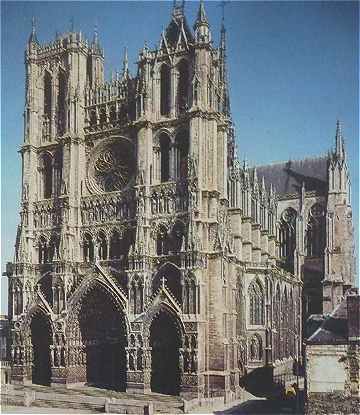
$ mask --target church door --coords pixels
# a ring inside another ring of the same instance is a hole
[[[32,319],[30,327],[33,350],[32,383],[49,386],[51,381],[51,372],[50,349],[50,345],[51,341],[50,336],[50,330],[49,323],[45,315],[36,313]]]
[[[86,380],[89,385],[123,391],[126,389],[126,355],[125,351],[126,341],[126,335],[123,315],[117,309],[107,294],[98,288],[96,288],[89,292],[84,300],[79,315],[79,320],[82,339],[86,352]]]
[[[151,391],[172,395],[178,395],[180,388],[179,352],[180,344],[180,339],[173,319],[166,313],[162,312],[153,320],[150,330],[150,340],[152,351]]]

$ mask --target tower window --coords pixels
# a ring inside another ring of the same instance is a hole
[[[283,213],[281,218],[280,225],[279,233],[280,245],[280,256],[285,262],[285,268],[289,270],[289,271],[293,271],[294,261],[294,253],[296,246],[296,218],[297,214],[295,210],[291,208],[287,208]]]
[[[52,83],[51,76],[46,70],[44,77],[44,115],[48,118],[52,117],[51,116],[52,98]]]
[[[168,115],[170,111],[170,84],[171,86],[170,77],[170,68],[165,64],[163,64],[161,68],[160,74],[160,78],[161,98],[160,109],[161,115]]]
[[[170,141],[169,137],[165,134],[160,135],[160,146],[161,168],[161,182],[165,182],[169,180],[170,178]]]
[[[177,104],[179,112],[183,112],[187,110],[188,106],[188,100],[189,80],[189,76],[188,65],[186,61],[182,60],[178,66],[178,74],[177,97]]]
[[[322,256],[324,252],[325,244],[325,212],[323,206],[316,204],[311,207],[307,224],[305,240],[306,252],[307,256],[318,257]]]
[[[84,236],[83,247],[83,253],[84,261],[88,262],[92,262],[94,259],[94,246],[93,241],[91,235],[87,234]]]
[[[53,193],[53,181],[52,162],[52,158],[49,154],[45,153],[42,157],[41,164],[41,172],[42,190],[43,198],[46,199],[51,198],[51,197]]]
[[[264,325],[264,295],[263,290],[259,282],[255,281],[250,285],[248,293],[249,293],[250,305],[250,324],[255,325]]]
[[[66,113],[65,109],[66,93],[66,79],[65,74],[61,71],[60,71],[58,79],[58,132],[60,135],[64,134],[66,125],[65,115]]]
[[[181,132],[176,136],[175,145],[175,166],[176,170],[175,174],[177,178],[184,179],[188,176],[188,165],[189,145],[188,132]]]

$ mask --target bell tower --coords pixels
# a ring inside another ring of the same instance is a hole
[[[337,121],[335,140],[335,148],[329,156],[329,165],[328,169],[329,185],[327,207],[327,215],[325,259],[325,277],[323,281],[323,313],[330,313],[341,301],[346,290],[354,285],[356,272],[352,218],[351,197],[351,186],[343,135],[340,121]]]

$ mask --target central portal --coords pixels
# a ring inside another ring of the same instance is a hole
[[[37,313],[32,319],[30,327],[33,350],[32,382],[31,383],[49,386],[51,381],[51,372],[50,349],[51,340],[50,335],[50,325],[46,316],[41,313]]]
[[[153,321],[150,330],[150,341],[152,349],[152,361],[151,384],[151,391],[172,395],[179,395],[180,387],[179,352],[180,344],[180,340],[175,321],[166,313],[162,311]]]
[[[125,351],[126,341],[126,337],[124,317],[117,309],[107,294],[100,289],[94,288],[87,296],[84,300],[79,315],[79,320],[82,339],[86,352],[86,380],[88,385],[117,390],[122,391],[126,391],[126,355]]]

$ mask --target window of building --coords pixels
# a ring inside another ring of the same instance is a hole
[[[164,182],[169,181],[170,177],[170,139],[166,134],[162,134],[160,137],[160,153],[161,175],[161,182]]]
[[[87,234],[85,234],[83,244],[83,253],[84,261],[87,262],[92,262],[94,259],[94,246],[93,241],[91,235]]]
[[[188,168],[189,146],[189,141],[188,132],[182,131],[177,134],[175,141],[175,176],[180,179],[185,179],[188,175]]]
[[[311,207],[309,214],[306,231],[305,237],[305,241],[306,255],[312,257],[319,257],[324,254],[325,242],[325,211],[323,206],[319,204],[316,204]]]
[[[38,244],[39,264],[43,264],[48,262],[48,251],[47,242],[45,238],[43,237],[41,237]]]
[[[49,119],[51,118],[52,100],[52,81],[51,76],[49,72],[45,71],[44,80],[44,116],[45,116]]]
[[[161,115],[165,115],[163,116],[169,115],[170,109],[170,95],[171,75],[169,66],[165,64],[163,64],[160,71],[160,88],[161,90],[160,95],[161,99],[160,108]]]
[[[291,208],[287,208],[282,214],[281,216],[279,232],[280,250],[280,257],[283,259],[286,270],[293,271],[294,261],[294,253],[296,246],[296,220],[297,214],[295,210]]]
[[[50,154],[46,153],[41,157],[41,165],[40,169],[41,173],[42,189],[43,198],[46,199],[51,198],[51,197],[53,193],[53,179],[52,162],[52,158]]]
[[[250,307],[250,324],[255,325],[264,325],[264,294],[263,289],[259,282],[255,280],[250,286],[248,291],[249,295]]]
[[[178,65],[178,74],[177,97],[177,104],[179,112],[185,112],[188,108],[188,102],[189,80],[189,73],[188,64],[186,60],[182,60]]]
[[[66,108],[66,85],[67,87],[66,77],[65,73],[62,71],[59,72],[58,81],[58,95],[57,100],[58,112],[57,116],[58,118],[57,122],[58,128],[58,134],[62,135],[63,133],[64,135],[66,125],[66,121],[65,117],[66,113],[65,106]]]
[[[98,258],[101,260],[106,260],[107,258],[107,242],[105,234],[102,232],[100,232],[97,239],[98,249]]]

